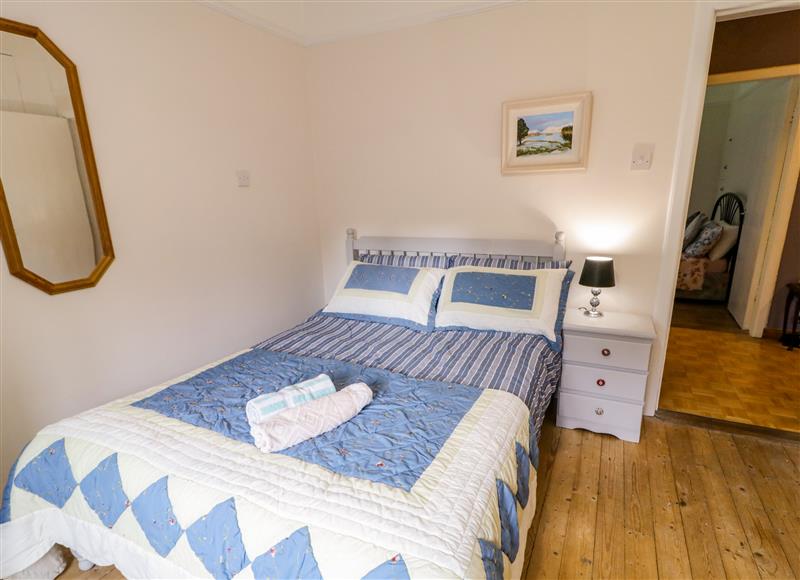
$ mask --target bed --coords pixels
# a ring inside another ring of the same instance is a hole
[[[741,233],[745,215],[744,204],[741,198],[733,193],[726,193],[716,200],[712,210],[710,221],[718,220],[730,225],[738,226],[735,243],[722,257],[712,260],[706,257],[691,258],[683,255],[680,262],[676,292],[676,299],[686,301],[698,301],[718,303],[727,303],[730,295]]]
[[[527,534],[535,510],[538,439],[547,405],[560,380],[561,356],[558,345],[538,335],[461,329],[425,333],[390,324],[323,316],[320,312],[294,328],[191,373],[44,428],[22,452],[6,483],[0,515],[0,574],[4,577],[31,566],[55,544],[66,545],[86,560],[101,565],[113,564],[127,577],[308,578],[520,577]],[[319,373],[327,373],[338,387],[361,380],[373,388],[373,402],[347,424],[278,453],[263,454],[252,445],[243,405],[253,396]],[[348,258],[385,254],[449,259],[451,255],[482,255],[531,260],[564,259],[563,233],[551,242],[362,238],[348,231]]]

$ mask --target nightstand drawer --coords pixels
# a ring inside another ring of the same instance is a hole
[[[642,408],[641,404],[628,403],[569,393],[561,391],[559,395],[558,404],[558,416],[575,419],[589,423],[617,427],[623,430],[639,430],[642,414]]]
[[[568,334],[564,342],[564,360],[594,365],[597,364],[647,372],[648,368],[651,344],[647,342],[641,342],[629,341],[574,334]]]
[[[643,402],[647,376],[643,374],[606,369],[599,367],[590,367],[567,363],[563,364],[561,388],[593,395],[599,395],[629,399],[637,403]]]

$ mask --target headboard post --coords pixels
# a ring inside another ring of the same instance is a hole
[[[554,237],[555,241],[555,245],[553,253],[553,258],[557,260],[565,260],[566,256],[566,250],[565,239],[566,235],[564,231],[556,231]]]
[[[357,259],[355,247],[355,241],[357,238],[357,232],[355,228],[349,228],[346,230],[347,240],[346,238],[347,264],[351,263],[352,260]]]

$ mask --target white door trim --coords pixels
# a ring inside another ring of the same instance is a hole
[[[748,307],[750,318],[750,336],[761,337],[766,326],[770,312],[790,219],[800,171],[800,99],[795,98],[785,158],[781,164],[780,180],[776,190],[773,209],[765,215],[764,226],[766,232],[762,233],[764,245],[758,277],[752,289],[755,299]]]
[[[689,59],[687,65],[685,88],[680,115],[665,227],[662,247],[658,286],[653,314],[657,337],[653,345],[651,368],[643,412],[647,415],[653,415],[658,406],[667,348],[675,291],[675,282],[678,272],[684,223],[687,213],[708,75],[714,28],[718,19],[727,19],[773,12],[784,9],[791,3],[780,0],[773,2],[755,2],[751,1],[731,2],[722,1],[700,2],[696,4]]]

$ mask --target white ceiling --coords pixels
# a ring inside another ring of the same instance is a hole
[[[202,4],[235,18],[306,45],[316,44],[431,22],[459,15],[491,9],[512,3],[518,0],[360,0],[330,0],[199,0]]]

